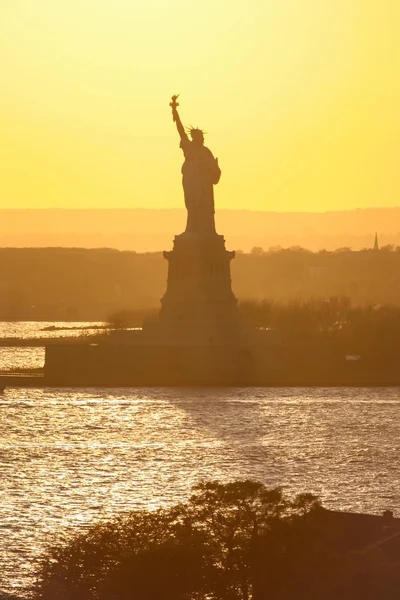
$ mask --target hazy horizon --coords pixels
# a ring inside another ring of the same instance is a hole
[[[139,252],[160,251],[171,247],[174,236],[184,231],[186,217],[184,209],[58,209],[0,209],[0,247],[80,247],[93,248],[106,247]],[[217,231],[226,238],[227,247],[247,252],[258,246],[266,249],[276,246],[300,246],[315,251],[321,249],[333,250],[346,246],[356,250],[373,246],[376,231],[381,246],[389,244],[400,245],[400,207],[341,211],[313,212],[289,212],[221,209],[216,212]]]

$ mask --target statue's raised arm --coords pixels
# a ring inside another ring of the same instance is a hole
[[[177,108],[180,104],[176,102],[179,95],[176,95],[172,96],[170,105],[172,109],[172,114],[173,120],[176,124],[178,132],[180,136],[181,140],[186,140],[189,138],[188,137],[183,126],[178,113]]]

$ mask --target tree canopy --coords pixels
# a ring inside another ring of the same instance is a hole
[[[74,535],[67,541],[49,549],[40,567],[34,598],[39,600],[266,600],[273,598],[284,600],[302,599],[313,600],[370,600],[378,598],[390,600],[398,598],[400,588],[399,561],[388,559],[379,547],[351,550],[343,544],[337,544],[337,521],[325,518],[330,513],[322,508],[318,498],[308,493],[291,498],[279,488],[269,489],[261,483],[247,480],[228,483],[213,481],[197,484],[187,502],[154,511],[134,511],[105,522],[100,522]]]
[[[283,556],[291,552],[291,534],[321,510],[318,498],[307,493],[290,499],[279,488],[268,489],[261,483],[250,481],[239,481],[231,483],[210,482],[198,484],[188,502],[170,508],[153,511],[135,511],[106,522],[101,522],[74,536],[66,543],[51,548],[41,565],[36,597],[45,600],[57,598],[84,600],[128,599],[139,598],[143,600],[177,600],[189,598],[246,599],[256,596],[256,582],[261,556],[268,556],[271,568],[269,577],[274,580]]]

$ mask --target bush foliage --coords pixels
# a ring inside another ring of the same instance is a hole
[[[263,484],[251,481],[239,481],[226,484],[215,482],[202,483],[196,486],[188,502],[166,509],[154,511],[135,511],[106,522],[96,524],[71,538],[69,542],[50,549],[41,566],[35,597],[42,600],[66,599],[83,600],[139,599],[144,600],[176,600],[189,598],[242,599],[264,597],[264,586],[279,588],[285,587],[288,573],[296,571],[299,553],[315,554],[315,539],[311,545],[307,536],[308,524],[321,510],[319,499],[308,493],[290,499],[279,488],[267,489]]]
[[[394,600],[400,596],[399,559],[385,554],[380,544],[367,544],[355,551],[353,536],[344,537],[339,518],[322,508],[318,499],[313,494],[302,494],[292,498],[284,494],[280,488],[270,489],[255,481],[239,481],[224,484],[214,481],[196,485],[188,502],[169,508],[152,511],[135,511],[95,525],[72,536],[69,541],[51,548],[43,559],[34,593],[35,600],[268,600],[272,598],[282,600]]]

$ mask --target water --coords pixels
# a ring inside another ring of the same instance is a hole
[[[326,507],[379,513],[387,508],[400,512],[398,460],[400,448],[400,388],[373,389],[264,389],[251,388],[203,389],[122,389],[89,389],[8,389],[0,399],[0,519],[2,534],[0,539],[1,587],[9,590],[28,583],[35,559],[52,536],[114,514],[140,507],[152,508],[186,499],[193,483],[203,479],[255,478],[271,486],[282,485],[290,492],[310,491],[320,495]]]
[[[44,365],[45,355],[45,351],[44,347],[0,347],[0,371],[9,371],[14,372],[26,369],[32,370],[42,368]]]
[[[105,324],[98,322],[58,322],[34,321],[4,322],[0,321],[0,338],[13,338],[34,339],[47,338],[70,337],[76,337],[84,333],[88,334],[98,333],[98,328]]]
[[[101,331],[97,328],[102,327],[102,323],[94,322],[0,322],[0,339],[5,338],[37,339],[48,338],[67,338],[97,334]],[[16,371],[26,369],[37,369],[43,367],[45,354],[44,347],[0,347],[0,371]]]
[[[47,542],[64,533],[118,513],[140,507],[151,508],[184,500],[195,482],[205,479],[255,478],[270,486],[283,485],[288,492],[312,491],[330,508],[377,513],[389,508],[400,514],[400,480],[397,464],[400,448],[400,388],[248,388],[72,389],[10,389],[0,397],[0,589],[19,591],[29,584],[35,564]],[[0,348],[0,370],[43,366],[43,348]],[[41,328],[52,324],[0,324],[0,336],[41,337]]]

